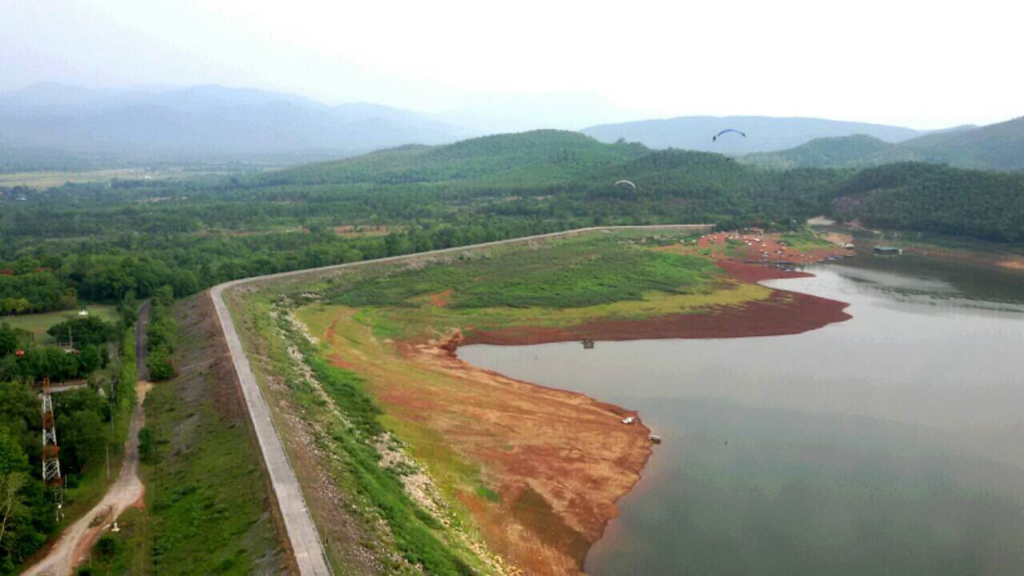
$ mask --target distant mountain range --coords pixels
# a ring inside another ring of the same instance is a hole
[[[962,127],[929,134],[894,144],[864,135],[816,139],[785,151],[747,155],[743,158],[743,162],[778,168],[807,167],[848,167],[857,168],[906,161],[916,161],[979,169],[1024,170],[1024,116],[1010,121],[981,127]]]
[[[115,90],[97,90],[55,83],[43,83],[0,94],[0,172],[31,170],[71,170],[165,163],[245,162],[282,166],[342,158],[399,146],[446,144],[500,130],[517,131],[534,124],[564,125],[584,118],[620,118],[626,112],[585,94],[496,97],[491,104],[431,115],[369,103],[353,103],[331,106],[295,94],[211,85],[184,87],[147,86]],[[779,118],[756,116],[701,116],[597,125],[580,131],[601,142],[632,141],[654,149],[674,148],[725,154],[753,164],[776,167],[862,167],[901,161],[921,161],[977,168],[1011,170],[1024,169],[1024,118],[985,127],[967,126],[936,132],[924,132],[902,127],[809,118]],[[743,131],[746,137],[731,133],[713,142],[711,136],[728,127]]]
[[[144,88],[128,90],[92,90],[74,86],[46,83],[0,94],[0,168],[4,165],[3,156],[29,163],[41,157],[57,163],[66,158],[116,157],[127,161],[150,160],[180,161],[239,160],[271,156],[294,156],[295,162],[357,154],[410,143],[430,144],[447,143],[475,135],[474,131],[403,110],[367,103],[354,103],[330,106],[294,95],[259,90],[230,88],[212,85],[183,88]]]
[[[756,116],[730,116],[724,117],[696,116],[601,125],[586,128],[581,131],[603,142],[613,142],[619,139],[641,143],[651,148],[659,149],[672,148],[716,152],[731,155],[736,155],[783,150],[799,146],[813,139],[863,134],[888,142],[900,142],[926,134],[909,128],[812,118],[783,118]],[[731,133],[713,142],[712,136],[729,127],[745,133],[746,137]]]

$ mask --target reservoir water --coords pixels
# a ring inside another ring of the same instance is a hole
[[[622,513],[588,554],[585,567],[590,574],[803,575],[1024,575],[1024,274],[913,258],[866,258],[813,267],[814,278],[771,281],[772,286],[849,302],[853,319],[799,335],[741,339],[599,342],[589,351],[576,342],[530,346],[467,346],[458,351],[464,360],[520,379],[576,391],[638,411],[646,424],[663,437],[636,487],[618,503]]]

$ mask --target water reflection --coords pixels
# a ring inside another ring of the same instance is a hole
[[[775,282],[779,286],[850,302],[853,320],[801,335],[727,340],[656,340],[597,344],[593,351],[574,343],[519,347],[470,346],[459,350],[465,360],[520,378],[574,390],[639,410],[648,424],[663,438],[639,486],[621,502],[622,514],[587,558],[587,570],[598,574],[1024,574],[1024,370],[1024,290],[1014,277],[995,275],[990,282],[954,266],[936,270],[930,263],[862,261],[819,268],[814,278]]]

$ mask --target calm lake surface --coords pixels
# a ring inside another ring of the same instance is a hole
[[[590,351],[575,343],[509,347],[476,345],[459,349],[465,361],[521,379],[580,392],[639,411],[645,423],[663,437],[636,488],[619,502],[622,513],[588,555],[585,568],[592,574],[804,575],[920,575],[1024,574],[1024,274],[906,257],[882,258],[862,257],[812,268],[815,278],[771,281],[772,286],[849,302],[853,319],[800,335],[737,339],[600,342]]]

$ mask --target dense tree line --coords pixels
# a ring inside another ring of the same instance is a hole
[[[20,274],[13,268],[4,268],[0,273],[0,315],[30,313],[73,308],[78,305],[75,291],[53,271],[43,268],[34,269]],[[8,264],[20,266],[26,260],[20,260]]]
[[[869,225],[878,227],[931,232],[1010,243],[1024,242],[1024,175],[959,169],[922,163],[905,163],[882,166],[862,171],[851,178],[838,191],[835,212],[847,219],[859,218]]]
[[[177,343],[177,328],[171,308],[174,300],[173,292],[170,287],[163,287],[156,293],[151,301],[149,323],[146,330],[147,340],[147,366],[151,380],[158,381],[170,379],[175,373],[173,358]]]

